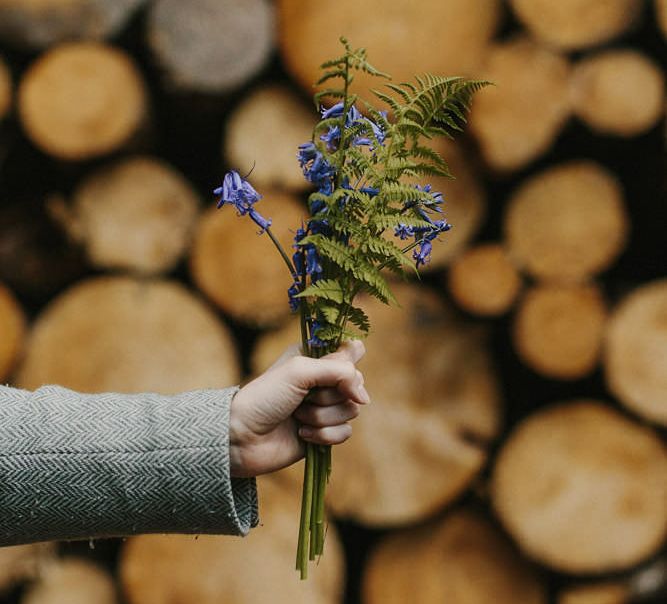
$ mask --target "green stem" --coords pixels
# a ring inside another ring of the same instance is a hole
[[[300,572],[301,581],[307,578],[309,548],[310,524],[310,520],[312,513],[313,492],[314,480],[313,468],[314,456],[314,445],[306,444],[306,456],[301,513],[297,554],[297,568]]]
[[[265,230],[266,232],[281,255],[290,272],[291,276],[296,274],[296,270],[289,257],[279,242],[273,234],[268,226]]]

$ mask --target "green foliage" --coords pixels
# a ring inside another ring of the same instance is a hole
[[[416,188],[411,182],[426,177],[453,178],[446,161],[429,143],[436,135],[452,138],[462,130],[474,94],[489,83],[485,81],[425,74],[415,78],[414,82],[389,83],[373,93],[390,111],[385,113],[351,92],[355,72],[360,71],[379,78],[391,79],[369,63],[364,48],[354,49],[341,37],[345,51],[342,55],[322,64],[322,75],[317,83],[322,89],[313,96],[318,109],[323,99],[342,103],[342,110],[319,122],[314,128],[312,140],[321,155],[336,170],[333,191],[311,193],[309,200],[310,211],[317,207],[317,213],[311,220],[326,220],[328,233],[309,234],[298,243],[303,246],[314,246],[322,261],[324,275],[316,283],[308,285],[298,296],[307,307],[309,316],[318,321],[317,338],[327,343],[327,349],[335,349],[343,337],[361,337],[370,331],[370,322],[362,310],[352,305],[355,294],[364,291],[386,303],[397,303],[380,271],[386,269],[402,275],[415,270],[414,263],[406,254],[419,243],[418,238],[411,242],[388,238],[386,234],[398,227],[419,232],[434,227],[427,217],[438,203],[430,192]],[[358,102],[368,119],[357,119],[350,123],[346,121],[349,109]],[[320,138],[336,129],[340,135],[335,145]],[[366,140],[367,144],[354,144],[360,139]],[[359,331],[348,330],[348,325]]]

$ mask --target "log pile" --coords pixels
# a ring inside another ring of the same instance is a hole
[[[292,278],[260,227],[228,207],[216,209],[213,191],[228,168],[245,174],[263,197],[258,208],[289,255],[311,191],[295,158],[298,145],[309,140],[320,110],[309,102],[320,61],[340,55],[340,35],[367,49],[370,62],[402,83],[423,72],[493,79],[474,99],[468,131],[450,140],[431,140],[457,178],[429,181],[445,197],[444,216],[454,227],[437,241],[421,278],[391,283],[402,308],[389,308],[361,298],[373,326],[361,365],[372,402],[353,423],[353,438],[335,449],[327,510],[330,522],[323,559],[303,584],[293,574],[302,465],[259,480],[261,524],[245,539],[159,535],[110,540],[95,551],[83,544],[36,544],[0,550],[0,604],[110,603],[155,604],[290,602],[368,604],[400,602],[464,604],[663,604],[667,590],[667,292],[663,227],[667,2],[660,0],[446,0],[314,3],[303,0],[0,0],[0,383],[30,388],[53,382],[82,391],[172,392],[242,383],[270,366],[288,345],[300,343],[299,322],[289,314],[287,291]],[[366,99],[386,82],[358,73],[352,88]]]

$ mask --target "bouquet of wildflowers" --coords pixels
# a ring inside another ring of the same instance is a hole
[[[455,77],[418,76],[413,83],[387,84],[387,92],[373,91],[389,108],[391,115],[358,98],[350,89],[357,69],[381,78],[389,78],[367,62],[364,48],[353,50],[343,37],[344,55],[322,64],[323,74],[317,85],[339,83],[314,94],[316,107],[325,97],[331,106],[321,110],[321,120],[315,125],[312,139],[298,147],[298,160],[306,179],[317,188],[307,199],[311,217],[296,230],[293,255],[288,255],[271,233],[271,220],[260,215],[254,206],[261,197],[236,171],[229,172],[215,194],[220,196],[218,207],[231,203],[241,215],[247,215],[273,240],[293,279],[287,295],[291,309],[300,313],[303,354],[316,358],[336,350],[344,339],[365,337],[371,329],[367,315],[353,303],[358,293],[365,292],[387,303],[397,303],[383,275],[383,269],[402,275],[428,262],[434,240],[451,227],[442,214],[443,196],[428,185],[411,185],[405,180],[434,175],[451,177],[445,160],[426,143],[436,135],[451,137],[463,127],[473,94],[488,83]],[[307,448],[296,567],[306,579],[308,562],[324,552],[324,494],[331,471],[331,446],[307,444]]]

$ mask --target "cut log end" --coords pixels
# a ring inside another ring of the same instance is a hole
[[[316,604],[337,604],[342,601],[344,584],[344,561],[342,548],[335,527],[329,523],[325,544],[325,554],[317,565],[313,565],[307,581],[300,581],[294,570],[294,558],[298,531],[300,492],[292,483],[288,488],[273,476],[259,477],[258,484],[262,524],[242,540],[224,536],[202,535],[143,535],[129,539],[122,549],[119,565],[120,581],[128,601],[139,604],[191,604],[237,604],[243,602],[271,602],[289,604],[300,602]],[[249,551],[255,563],[249,564]]]
[[[274,13],[272,3],[267,0],[247,0],[240,4],[233,0],[189,0],[186,4],[180,0],[163,0],[152,3],[148,18],[148,42],[170,83],[178,89],[206,93],[224,92],[238,87],[247,81],[266,65],[273,47]]]
[[[304,178],[296,158],[296,151],[299,145],[311,139],[312,131],[318,116],[290,91],[282,86],[272,86],[258,90],[244,100],[237,110],[229,117],[224,144],[224,151],[228,164],[237,167],[240,172],[246,172],[253,168],[252,180],[258,190],[267,188],[300,191],[306,190],[311,186]],[[267,144],[267,141],[280,141],[280,144]]]
[[[1,0],[0,5],[0,39],[20,48],[29,49],[41,49],[56,43],[74,39],[101,39],[113,35],[121,29],[136,10],[146,0]]]
[[[11,107],[12,101],[12,83],[10,73],[1,55],[0,57],[0,121],[7,115]]]
[[[600,165],[589,161],[572,161],[548,169],[524,181],[510,198],[505,217],[504,228],[508,251],[515,262],[536,278],[548,281],[571,282],[584,281],[609,267],[625,246],[629,228],[620,185],[614,176]]]
[[[623,404],[650,421],[667,426],[667,280],[661,280],[643,285],[631,294],[613,311],[605,343],[604,362],[607,385]]]
[[[544,564],[564,572],[587,574],[618,571],[630,568],[656,552],[667,535],[667,452],[656,434],[596,401],[580,400],[558,405],[535,414],[522,422],[503,445],[493,473],[492,498],[495,509],[506,528],[524,551]]]
[[[499,171],[511,171],[522,167],[548,150],[571,112],[568,95],[569,65],[565,58],[538,45],[524,36],[513,40],[494,47],[490,50],[483,72],[484,77],[497,85],[481,91],[474,101],[470,124],[486,163],[492,168]]]
[[[19,385],[28,389],[54,383],[83,392],[158,392],[168,394],[201,388],[223,388],[238,383],[240,370],[233,338],[224,325],[208,307],[179,284],[166,281],[137,280],[126,277],[103,277],[83,281],[54,299],[37,319],[17,379]]]
[[[64,558],[52,562],[46,566],[36,582],[31,585],[21,600],[21,604],[83,604],[94,601],[98,604],[116,604],[118,600],[113,579],[109,573],[98,566],[84,559],[70,558]]]
[[[72,210],[66,212],[63,220],[70,235],[84,246],[90,263],[96,267],[106,269],[123,269],[145,274],[161,273],[172,269],[182,256],[188,246],[198,211],[199,199],[192,186],[176,169],[157,159],[148,157],[135,157],[102,168],[83,181],[75,191]]]
[[[471,313],[486,316],[497,316],[506,312],[514,303],[521,287],[521,278],[516,268],[509,258],[500,244],[486,244],[474,247],[466,251],[453,262],[448,275],[448,287],[454,299],[462,308]]]
[[[454,511],[438,524],[396,533],[382,541],[372,553],[363,578],[363,601],[369,604],[403,604],[407,602],[451,602],[489,604],[547,604],[547,592],[534,571],[519,555],[510,543],[487,521],[475,514],[463,511]]]
[[[2,336],[0,340],[0,382],[4,382],[11,373],[23,348],[26,329],[26,317],[18,302],[10,290],[0,283],[0,332]]]
[[[599,289],[595,286],[552,286],[537,286],[526,293],[519,306],[515,319],[513,333],[514,346],[522,360],[536,372],[555,379],[572,380],[586,376],[594,370],[598,363],[607,315],[606,305]]]
[[[310,95],[314,84],[320,77],[320,64],[342,53],[339,36],[345,35],[355,48],[362,44],[367,50],[369,61],[378,68],[390,74],[395,82],[413,81],[415,73],[432,73],[466,75],[475,75],[498,24],[501,11],[501,3],[496,0],[454,0],[424,3],[417,11],[409,4],[401,1],[369,0],[361,4],[355,0],[340,0],[335,3],[309,3],[302,0],[282,0],[278,3],[280,15],[279,43],[283,58],[288,70]],[[377,98],[369,91],[374,88],[381,89],[384,82],[363,72],[355,72],[354,92],[370,102],[377,103]],[[399,52],[403,48],[409,48],[409,52]]]
[[[52,562],[56,552],[55,542],[44,542],[42,543],[13,546],[0,548],[0,593],[7,591],[20,582],[38,577],[45,566]]]
[[[125,144],[138,130],[147,115],[147,99],[143,81],[135,65],[125,53],[112,47],[94,43],[70,43],[58,47],[41,56],[26,72],[20,84],[18,98],[19,113],[23,126],[33,143],[48,154],[64,160],[82,160],[106,154]]]
[[[607,582],[595,584],[578,586],[567,588],[559,593],[557,600],[557,604],[630,604],[631,600],[631,592],[629,588],[626,584],[619,582]]]
[[[267,234],[258,235],[259,227],[247,216],[238,216],[231,206],[218,209],[212,208],[203,214],[195,233],[190,265],[193,278],[198,287],[224,311],[238,321],[257,326],[270,326],[285,320],[289,314],[287,290],[292,283],[289,271]],[[272,221],[271,231],[285,250],[291,250],[296,229],[300,227],[307,214],[304,206],[294,197],[284,193],[266,192],[257,210]]]
[[[584,58],[574,69],[571,84],[571,97],[575,114],[593,129],[601,133],[629,137],[638,135],[654,126],[660,118],[664,110],[664,76],[659,66],[638,51],[626,50],[610,50]]]
[[[603,2],[592,2],[588,0],[511,0],[510,4],[518,18],[533,36],[549,45],[566,50],[584,49],[604,43],[622,34],[633,26],[640,14],[643,4],[642,0],[607,0]]]

